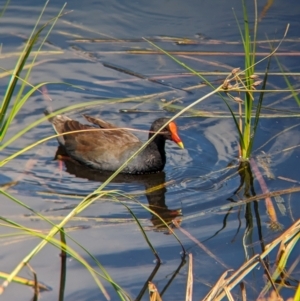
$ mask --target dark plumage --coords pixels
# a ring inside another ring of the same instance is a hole
[[[115,126],[105,121],[85,115],[86,120],[95,126],[88,125],[84,125],[64,115],[58,115],[49,119],[57,133],[60,134],[76,131],[81,131],[83,132],[72,133],[63,135],[57,138],[61,146],[63,146],[66,152],[70,157],[83,164],[98,170],[107,171],[115,171],[140,148],[143,144],[138,138],[129,131]],[[175,122],[170,122],[154,139],[145,149],[130,161],[121,173],[129,173],[133,174],[157,172],[162,171],[166,163],[165,144],[165,140],[171,140],[175,142],[183,149],[183,144],[177,132],[177,128]],[[150,129],[149,138],[163,126],[170,119],[164,118],[159,118],[153,122]],[[49,115],[48,110],[44,114]]]

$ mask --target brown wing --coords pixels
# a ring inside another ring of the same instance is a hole
[[[140,143],[139,139],[130,132],[116,127],[103,121],[90,117],[87,120],[97,125],[107,126],[107,128],[98,128],[88,125],[84,125],[76,121],[64,116],[56,116],[52,122],[57,132],[63,134],[63,139],[58,140],[65,148],[68,154],[79,160],[91,165],[95,162],[103,165],[107,162],[117,162],[124,151],[128,148],[130,148],[134,145]],[[71,132],[78,131],[75,133]]]
[[[97,125],[102,128],[117,128],[116,126],[112,124],[101,119],[92,117],[85,114],[83,114],[83,115],[87,121],[88,121],[93,124]]]
[[[116,133],[117,131],[117,135],[122,136],[124,135],[125,136],[128,143],[132,143],[139,142],[139,139],[133,134],[129,131],[118,127],[108,122],[101,119],[92,117],[84,114],[83,116],[87,119],[86,120],[95,125],[99,126],[100,128],[107,129],[113,129]],[[110,132],[113,133],[113,131]]]

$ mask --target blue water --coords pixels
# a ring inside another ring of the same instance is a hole
[[[208,88],[193,89],[191,94],[180,90],[203,82],[200,78],[182,74],[188,72],[165,55],[151,54],[129,54],[128,50],[155,49],[141,38],[153,38],[162,49],[184,52],[178,58],[196,70],[208,72],[223,71],[223,75],[208,76],[209,81],[220,80],[217,85],[236,67],[243,68],[242,45],[232,8],[242,23],[241,1],[155,1],[69,1],[64,11],[69,12],[58,20],[47,41],[28,80],[32,84],[52,82],[32,96],[16,117],[7,135],[6,141],[31,123],[42,117],[44,109],[50,106],[54,110],[82,103],[87,105],[67,114],[83,122],[82,113],[100,117],[118,125],[145,131],[135,133],[145,142],[150,124],[156,117],[171,116],[178,111],[164,110],[162,105],[173,100],[178,107],[185,107],[212,90]],[[238,135],[224,103],[218,96],[213,95],[193,108],[194,112],[188,112],[176,121],[186,149],[182,150],[172,143],[167,144],[167,163],[164,174],[159,176],[119,179],[110,184],[107,188],[121,191],[135,199],[120,198],[137,215],[164,263],[152,280],[161,292],[181,262],[181,248],[173,236],[163,227],[157,227],[157,220],[138,203],[149,205],[172,217],[176,210],[182,210],[181,230],[175,230],[185,248],[194,255],[194,299],[202,299],[225,269],[240,267],[248,255],[261,252],[260,229],[265,245],[280,235],[283,231],[273,232],[268,226],[270,219],[263,199],[258,203],[261,228],[258,227],[253,205],[251,206],[254,229],[244,249],[246,227],[245,206],[231,207],[229,198],[243,199],[243,194],[232,196],[241,182],[237,173]],[[124,205],[109,197],[104,197],[89,207],[69,223],[69,235],[86,248],[99,260],[118,284],[127,291],[133,300],[138,296],[155,266],[155,259],[136,224]],[[54,160],[58,143],[54,138],[29,150],[1,168],[1,185],[16,181],[7,191],[33,209],[44,214],[56,223],[87,195],[97,188],[104,179],[93,172]],[[299,154],[299,118],[277,118],[262,118],[259,124],[253,155],[269,155],[268,165],[259,164],[260,170],[270,191],[297,187],[300,182],[298,168]],[[299,43],[299,3],[295,0],[288,3],[274,3],[259,23],[258,39],[266,42],[257,44],[257,52],[270,53],[269,39],[275,39],[273,46],[277,46],[289,22],[289,33],[278,51],[285,54],[278,57],[284,68],[298,74],[300,67],[297,51]],[[43,6],[35,1],[12,1],[0,21],[1,68],[13,69],[20,51],[29,36]],[[103,296],[85,268],[74,259],[67,260],[67,279],[65,300],[102,300]],[[38,280],[50,286],[52,291],[42,293],[42,300],[56,300],[59,288],[60,266],[59,250],[48,245],[30,263],[38,275]],[[18,240],[13,236],[3,239],[1,251],[1,271],[10,272],[40,241],[23,235]],[[30,228],[49,231],[50,225],[34,217],[27,217],[33,212],[21,207],[2,195],[3,216]],[[43,122],[24,134],[1,153],[1,159],[38,140],[54,134],[49,122]],[[285,212],[273,201],[279,222],[286,230],[299,216],[298,193],[282,195]],[[265,107],[299,113],[299,107],[289,93],[272,93],[265,96]],[[186,262],[164,294],[162,300],[184,299],[187,274]],[[32,291],[12,283],[4,292],[5,300],[31,299]],[[57,15],[63,2],[51,0],[46,8],[42,23]],[[255,298],[263,286],[261,269],[254,272],[255,276],[246,280],[255,285],[256,290],[249,289],[249,295]],[[269,89],[286,89],[285,80],[277,75],[269,75]],[[165,37],[189,38],[197,43],[191,45],[178,45]],[[106,67],[103,62],[143,75],[144,79]],[[71,246],[96,269],[96,265],[86,253],[68,239]],[[144,190],[166,182],[166,188],[146,196]],[[4,94],[9,77],[3,77],[0,83],[0,91]],[[288,77],[297,90],[299,78],[295,74]],[[188,51],[209,51],[209,55],[189,55]],[[277,63],[273,58],[270,72],[280,72]],[[113,300],[117,300],[114,290],[104,283]],[[198,116],[204,111],[215,114],[215,118]],[[262,62],[255,70],[263,73],[267,62]],[[0,229],[1,235],[13,231],[3,225]],[[258,182],[254,181],[256,194],[263,193]],[[170,87],[147,81],[153,77]],[[136,109],[135,113],[120,113],[120,109]],[[249,18],[253,21],[253,7],[249,7]],[[258,3],[259,15],[266,3]],[[24,270],[21,275],[32,278],[30,272]],[[285,297],[291,296],[291,291],[283,291]],[[204,249],[194,241],[203,241]],[[146,292],[141,300],[148,300]],[[276,259],[272,253],[271,264]]]

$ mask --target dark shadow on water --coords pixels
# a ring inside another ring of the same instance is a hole
[[[254,178],[249,161],[241,161],[238,170],[240,177],[240,185],[234,193],[235,196],[243,189],[243,197],[248,198],[252,196],[257,196],[254,187]],[[245,217],[246,223],[246,227],[245,236],[249,245],[252,244],[252,234],[254,226],[253,219],[253,214],[251,206],[251,203],[246,203]],[[258,237],[261,245],[261,251],[263,252],[265,248],[262,230],[261,220],[259,210],[259,205],[257,201],[253,201],[253,206],[257,229],[258,233]]]
[[[149,208],[157,214],[151,214],[151,220],[155,231],[161,231],[168,234],[167,228],[157,215],[163,219],[168,226],[173,227],[172,220],[183,214],[181,208],[173,209],[168,208],[165,202],[165,195],[167,191],[166,184],[166,176],[164,172],[160,172],[153,174],[143,174],[139,175],[125,174],[119,174],[113,179],[111,183],[140,184],[144,186],[145,190],[145,194],[149,204]],[[60,146],[58,148],[56,154],[55,159],[63,160],[67,172],[79,178],[89,179],[87,180],[104,183],[112,174],[111,172],[103,172],[91,169],[69,158]],[[180,220],[176,221],[180,223]]]
[[[226,200],[234,203],[242,198],[242,199],[247,198],[246,199],[256,195],[254,187],[254,179],[249,161],[241,161],[238,167],[238,173],[240,177],[240,184],[234,192],[235,193]],[[252,207],[251,208],[251,203],[247,202],[245,205],[245,215],[246,227],[245,231],[244,236],[247,242],[251,245],[253,240],[253,231],[254,227]],[[254,201],[253,204],[254,213],[256,221],[258,236],[261,246],[262,251],[264,251],[264,242],[262,232],[262,228],[259,210],[259,205],[257,201]],[[227,224],[227,220],[232,211],[233,207],[230,207],[225,215],[223,219],[223,223],[222,227],[211,236],[203,241],[202,243],[207,241],[218,235],[221,231],[225,229]],[[240,214],[243,210],[242,206],[238,206],[238,215],[239,225],[235,235],[234,236],[231,241],[232,242],[235,240],[241,228],[241,221]]]
[[[168,281],[160,291],[159,294],[162,297],[165,292],[166,292],[168,288],[179,273],[180,271],[185,265],[187,262],[186,255],[185,253],[181,259],[181,261],[177,268],[172,274],[169,280]],[[147,290],[150,282],[152,281],[160,266],[158,263],[154,269],[151,274],[148,278],[144,285],[139,294],[136,298],[135,301],[140,301]],[[154,300],[159,300],[159,298],[158,298]],[[150,300],[152,300],[151,297]]]
[[[254,180],[250,165],[248,161],[241,161],[238,168],[238,173],[240,177],[240,184],[239,186],[234,193],[234,195],[238,194],[244,187],[243,196],[248,197],[255,196],[256,194],[254,189],[253,178]]]

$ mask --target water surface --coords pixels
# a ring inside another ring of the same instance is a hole
[[[174,101],[179,106],[184,107],[209,92],[209,88],[193,89],[191,94],[180,90],[201,83],[199,78],[182,74],[187,71],[162,54],[128,54],[126,50],[154,49],[142,37],[157,39],[158,45],[169,51],[209,51],[210,56],[182,54],[179,59],[197,70],[231,72],[232,68],[243,67],[243,55],[229,55],[243,51],[232,8],[242,21],[241,1],[216,1],[214,5],[209,1],[114,1],[71,1],[64,11],[70,11],[57,22],[43,49],[49,52],[39,56],[39,63],[30,75],[30,83],[53,82],[58,84],[47,85],[44,94],[35,93],[18,114],[8,134],[7,139],[42,116],[45,108],[49,106],[54,110],[95,100],[98,104],[69,112],[70,116],[83,122],[82,113],[100,117],[118,125],[145,130],[136,134],[143,140],[147,139],[147,129],[156,117],[173,116],[173,112],[162,109],[165,102]],[[202,299],[225,269],[240,267],[248,256],[261,251],[261,235],[266,244],[283,232],[269,229],[269,219],[263,199],[258,204],[260,228],[252,206],[253,227],[252,241],[243,246],[243,239],[247,228],[246,207],[230,207],[230,199],[243,199],[243,194],[233,195],[241,182],[237,172],[238,136],[231,118],[195,116],[195,112],[227,112],[227,108],[218,96],[212,96],[176,121],[185,146],[183,151],[171,143],[167,144],[167,164],[163,174],[153,176],[120,178],[110,184],[106,189],[116,189],[135,197],[135,201],[120,198],[133,210],[144,226],[163,263],[152,280],[161,292],[181,263],[182,249],[175,239],[165,228],[157,227],[158,221],[137,202],[160,209],[159,214],[172,218],[180,209],[182,213],[181,227],[185,231],[175,230],[187,251],[194,255],[194,299]],[[155,266],[155,259],[136,224],[124,206],[108,197],[95,202],[68,225],[68,233],[99,260],[118,284],[134,299],[138,296]],[[3,166],[1,172],[1,183],[18,182],[7,191],[36,211],[46,215],[56,223],[64,216],[85,196],[97,188],[104,179],[93,172],[73,165],[56,161],[57,141],[51,140],[32,149]],[[278,118],[261,118],[252,156],[260,163],[259,167],[269,190],[273,191],[297,186],[300,180],[297,166],[299,159],[299,118]],[[1,68],[12,69],[18,57],[12,54],[22,48],[42,8],[33,1],[17,1],[12,1],[1,21],[0,34],[2,46]],[[287,41],[283,43],[280,52],[291,53],[298,51],[299,39],[299,3],[291,0],[288,5],[275,2],[259,24],[259,40],[281,39],[288,22],[290,26]],[[60,271],[60,251],[52,246],[48,246],[29,262],[38,275],[38,280],[51,287],[52,291],[42,293],[42,300],[57,300]],[[65,300],[98,300],[103,298],[92,278],[81,264],[70,258],[67,262],[67,277]],[[1,253],[1,271],[10,272],[40,240],[22,235],[20,239],[3,238]],[[35,217],[26,209],[1,196],[4,216],[28,227],[48,231],[49,225]],[[44,122],[18,139],[0,154],[3,158],[42,138],[54,134],[50,123]],[[274,202],[279,222],[286,228],[299,218],[296,193],[283,196],[285,213]],[[184,299],[188,264],[184,263],[163,296],[163,300]],[[282,94],[266,94],[264,106],[289,111],[299,112],[298,106],[292,97]],[[5,292],[5,300],[31,299],[32,291],[12,283]],[[278,58],[286,69],[292,72],[300,72],[298,56],[287,54]],[[105,66],[107,63],[148,77],[156,77],[170,88]],[[61,1],[50,1],[43,17],[44,22],[55,16],[61,7]],[[275,75],[269,77],[270,88],[286,89],[285,79]],[[192,45],[178,45],[164,37],[190,38],[197,42]],[[86,253],[70,241],[70,245],[95,268],[95,264]],[[145,189],[167,182],[166,188],[145,195]],[[10,78],[6,77],[1,80],[0,89],[3,95]],[[269,52],[269,43],[258,44],[258,52]],[[299,88],[299,77],[290,76],[290,82]],[[106,283],[107,289],[113,300],[117,298],[112,288]],[[214,75],[208,80],[224,80],[226,75]],[[278,66],[273,59],[270,71],[279,72]],[[120,113],[120,109],[137,109],[135,113]],[[254,185],[257,194],[263,193],[256,179]],[[3,226],[0,231],[5,234],[13,230]],[[264,72],[265,62],[257,67],[257,71]],[[200,247],[192,237],[203,243],[206,249]],[[258,293],[264,284],[259,282],[256,287]],[[24,269],[21,276],[32,277]],[[262,271],[255,271],[257,277],[262,277]],[[260,13],[265,3],[258,3]],[[253,17],[253,9],[249,7],[249,16]],[[141,300],[148,300],[147,292]],[[60,83],[69,82],[73,87]],[[262,168],[267,159],[267,168]],[[259,162],[257,155],[263,156]],[[208,250],[216,257],[209,255]]]

